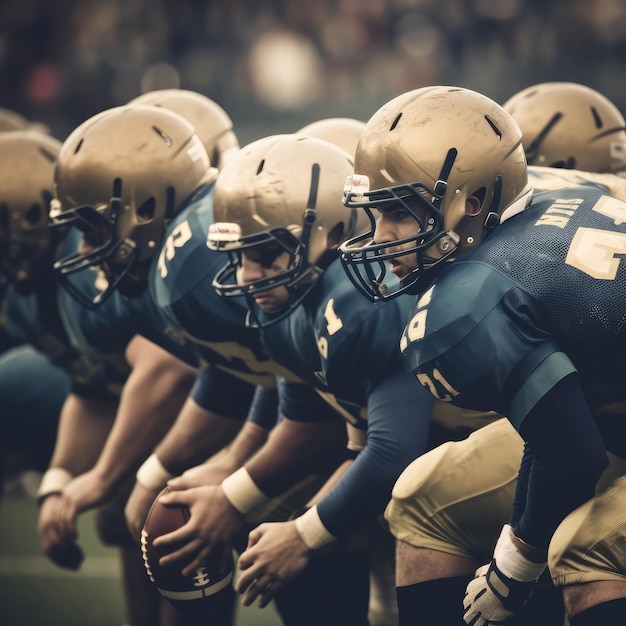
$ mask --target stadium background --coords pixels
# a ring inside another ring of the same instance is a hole
[[[46,125],[60,141],[83,120],[106,108],[119,105],[150,89],[177,87],[199,91],[214,99],[229,112],[242,145],[270,133],[291,131],[322,117],[347,116],[366,121],[382,103],[405,91],[430,84],[456,85],[475,89],[501,102],[521,89],[537,82],[557,80],[581,82],[602,92],[626,112],[626,1],[620,0],[82,0],[6,0],[0,4],[0,105]],[[80,574],[62,572],[41,555],[36,530],[36,509],[26,481],[9,487],[0,509],[0,625],[5,626],[102,626],[121,623],[123,613],[116,553],[98,544],[90,513],[81,517],[79,529],[88,556]],[[272,610],[245,609],[240,612],[238,626],[271,626],[278,623]]]
[[[5,0],[0,6],[0,106],[13,108],[30,118],[46,123],[61,141],[79,123],[102,109],[122,104],[146,90],[176,86],[200,91],[220,103],[230,114],[243,144],[272,132],[290,131],[320,117],[342,115],[366,120],[383,102],[406,90],[429,84],[456,85],[475,89],[501,102],[525,86],[550,79],[583,82],[610,97],[622,110],[626,109],[626,2],[620,0],[102,0]]]

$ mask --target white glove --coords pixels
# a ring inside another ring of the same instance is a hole
[[[531,595],[534,585],[546,566],[546,562],[536,563],[523,556],[513,542],[513,533],[510,525],[505,525],[494,551],[494,557],[490,563],[476,570],[474,579],[468,585],[464,599],[464,621],[471,626],[485,626],[505,624],[512,616],[518,614],[524,607]]]

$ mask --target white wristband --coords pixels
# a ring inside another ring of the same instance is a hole
[[[164,488],[169,480],[174,476],[162,464],[157,455],[152,453],[137,470],[136,477],[137,482],[147,489],[152,490],[156,490]]]
[[[64,468],[55,467],[47,469],[41,480],[37,494],[37,502],[40,504],[47,496],[61,493],[64,487],[73,479],[73,475]]]
[[[546,567],[547,563],[535,563],[526,558],[515,545],[512,540],[513,530],[511,526],[507,524],[503,528],[494,551],[494,557],[497,567],[505,576],[521,582],[529,582],[537,580]]]
[[[316,550],[336,540],[336,539],[324,526],[318,513],[316,505],[308,510],[301,516],[295,519],[296,528],[305,544],[312,550]]]
[[[248,513],[258,506],[270,500],[257,486],[248,472],[245,467],[242,467],[222,481],[221,486],[227,498],[235,509],[244,515]]]

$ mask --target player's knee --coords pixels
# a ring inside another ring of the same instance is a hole
[[[96,527],[97,533],[101,541],[104,545],[117,547],[136,546],[137,544],[130,533],[122,511],[115,510],[111,508],[104,507],[97,512],[96,519]]]

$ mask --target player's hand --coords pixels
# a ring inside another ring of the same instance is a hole
[[[75,534],[77,517],[80,513],[94,508],[105,502],[111,495],[112,487],[104,482],[96,472],[90,470],[72,479],[63,489],[64,505],[59,512],[60,522],[64,529],[64,533],[68,536]]]
[[[468,585],[464,599],[464,621],[472,626],[483,626],[502,624],[521,611],[527,602],[538,579],[546,566],[546,551],[527,544],[516,536],[511,526],[506,524],[503,528],[495,548],[492,562],[476,570],[475,577]]]
[[[196,487],[212,485],[219,485],[226,477],[232,473],[233,469],[218,462],[207,462],[189,469],[179,476],[168,481],[167,485],[172,490],[182,490]]]
[[[242,602],[245,606],[250,606],[258,597],[260,609],[267,606],[277,592],[307,567],[312,553],[299,534],[294,521],[277,523],[263,523],[249,533],[248,546],[239,559],[239,567],[242,573],[235,586],[236,591],[243,595]]]
[[[240,545],[240,536],[244,523],[244,517],[233,507],[220,485],[190,488],[182,491],[172,491],[160,497],[160,502],[164,504],[183,504],[190,508],[190,519],[176,531],[154,538],[154,545],[163,548],[171,547],[172,551],[160,559],[160,565],[165,566],[179,562],[183,568],[182,575],[190,575],[205,561],[213,548],[219,544]]]
[[[124,512],[127,526],[132,537],[140,544],[141,539],[141,532],[151,507],[155,499],[162,489],[149,489],[138,482],[136,482],[126,503]]]
[[[60,494],[51,494],[46,497],[42,503],[39,511],[38,528],[42,549],[46,555],[53,563],[62,568],[74,570],[78,570],[85,556],[76,542],[76,533],[68,536],[64,531],[62,525],[59,521],[62,517],[62,510],[64,506],[64,496]]]
[[[490,563],[476,570],[475,577],[469,584],[463,601],[464,607],[464,621],[471,626],[483,626],[504,624],[513,616],[520,612],[528,600],[534,587],[535,582],[522,582],[506,577],[498,568],[494,559]]]

